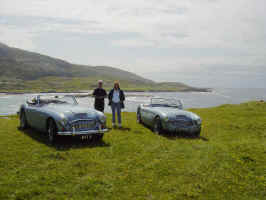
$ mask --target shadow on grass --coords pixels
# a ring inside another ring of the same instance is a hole
[[[49,143],[47,135],[36,130],[32,129],[28,129],[22,130],[18,127],[18,130],[22,132],[33,139],[48,146],[55,148],[57,150],[61,151],[65,151],[71,149],[80,148],[84,148],[103,147],[108,147],[111,145],[107,143],[106,143],[102,140],[97,140],[91,139],[81,140],[80,137],[76,136],[58,136],[57,140],[55,144],[51,144]]]
[[[206,141],[206,142],[210,140],[202,136],[188,135],[190,134],[179,132],[181,133],[172,133],[168,132],[164,132],[159,135],[162,136],[168,139],[174,140],[177,139],[193,139],[197,140],[195,139]],[[141,124],[145,127],[151,130],[152,132],[152,129],[148,126],[143,124]]]
[[[109,130],[117,130],[126,131],[130,131],[131,129],[132,128],[124,127],[108,127]]]
[[[181,133],[172,134],[170,133],[161,133],[163,134],[159,134],[162,136],[172,140],[183,138],[181,139],[186,139],[201,140],[206,141],[206,142],[210,140],[202,136],[199,136],[189,135]]]

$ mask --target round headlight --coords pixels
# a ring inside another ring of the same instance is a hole
[[[199,117],[196,121],[199,126],[201,123],[201,119]]]
[[[68,122],[68,120],[64,118],[60,121],[63,126],[66,126]]]
[[[103,115],[102,114],[99,118],[99,119],[101,123],[105,123],[106,121],[106,117]]]

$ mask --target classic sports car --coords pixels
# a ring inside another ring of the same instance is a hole
[[[190,135],[199,136],[201,129],[201,121],[200,117],[193,113],[188,111],[184,111],[182,101],[174,99],[156,98],[152,98],[150,104],[142,104],[138,106],[137,113],[137,121],[153,128],[153,131],[158,134],[162,133],[162,131],[167,131],[173,133],[177,133],[181,132]]]
[[[31,127],[43,132],[47,133],[50,144],[51,143],[55,142],[58,136],[65,136],[70,135],[75,136],[79,136],[83,139],[94,139],[98,140],[102,139],[103,135],[107,131],[106,124],[106,118],[104,114],[95,110],[84,107],[79,106],[74,96],[68,95],[60,97],[58,96],[44,96],[38,95],[31,100],[22,105],[19,110],[20,124],[21,129],[25,129]]]

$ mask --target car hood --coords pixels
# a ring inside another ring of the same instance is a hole
[[[160,113],[166,117],[171,118],[176,118],[177,115],[180,115],[185,116],[191,119],[196,119],[200,118],[199,116],[194,113],[193,113],[189,111],[181,110],[177,108],[165,107],[153,107],[155,108],[151,108],[154,110],[159,113]]]
[[[74,120],[76,118],[94,118],[98,115],[100,115],[98,111],[88,108],[77,105],[64,104],[62,105],[57,105],[53,104],[55,105],[50,105],[46,106],[46,110],[50,112],[56,113],[62,117],[67,118],[70,120]],[[80,115],[80,114],[84,114],[85,115]]]

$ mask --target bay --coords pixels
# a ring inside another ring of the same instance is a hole
[[[183,101],[185,109],[190,108],[202,108],[218,106],[224,104],[237,104],[249,101],[266,100],[266,88],[253,88],[230,89],[232,88],[225,89],[217,88],[210,92],[130,92],[126,93],[126,97],[125,108],[123,111],[130,112],[136,112],[137,106],[143,103],[149,103],[152,97],[175,98],[180,99]],[[14,95],[8,94],[0,94],[0,115],[6,115],[15,114],[19,109],[20,105],[24,103],[28,99],[29,99],[38,94],[19,94]],[[82,97],[77,99],[80,105],[93,108],[94,99],[90,97]],[[110,108],[107,104],[107,99],[106,101],[105,112],[109,113],[111,112]],[[60,93],[48,94],[51,95],[65,95]],[[75,95],[80,93],[72,93]]]

